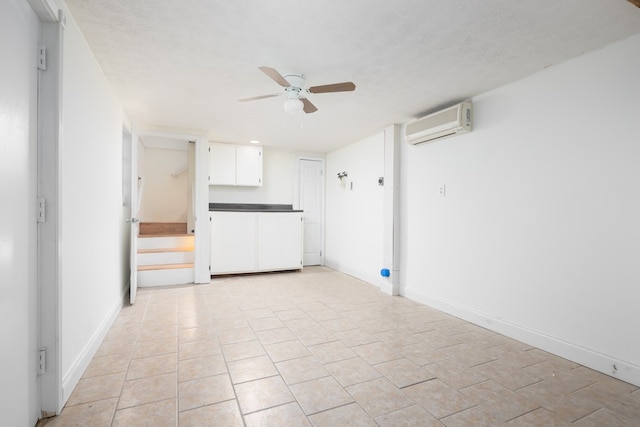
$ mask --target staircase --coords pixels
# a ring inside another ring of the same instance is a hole
[[[194,283],[194,235],[186,234],[144,234],[137,237],[137,263],[138,287],[161,286]]]

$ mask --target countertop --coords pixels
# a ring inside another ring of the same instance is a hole
[[[252,204],[230,203],[209,203],[209,211],[238,212],[270,212],[274,213],[283,212],[304,212],[301,210],[294,210],[292,205],[282,204]]]

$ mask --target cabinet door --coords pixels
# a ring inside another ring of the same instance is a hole
[[[236,185],[236,145],[215,143],[211,143],[209,147],[209,185]]]
[[[223,212],[211,212],[211,274],[251,272],[256,271],[257,243],[257,214],[253,213]]]
[[[236,157],[237,155],[236,185],[243,186],[262,186],[262,148],[254,146],[237,146]]]
[[[274,270],[297,269],[302,268],[302,213],[263,213],[258,215],[258,270]]]

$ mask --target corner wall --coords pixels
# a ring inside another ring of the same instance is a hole
[[[380,269],[384,267],[383,234],[384,230],[384,187],[378,185],[378,178],[385,176],[384,161],[384,131],[368,138],[327,154],[326,159],[326,202],[325,265],[358,278],[380,286],[384,284],[379,275]],[[338,182],[337,173],[347,171],[348,176],[344,180],[344,187]]]
[[[638,338],[638,302],[640,298],[640,150],[638,126],[640,82],[640,34],[543,71],[522,80],[474,98],[474,132],[418,147],[402,144],[402,294],[640,386],[640,342]],[[438,197],[438,187],[446,184],[446,197]]]
[[[121,240],[121,225],[124,221],[122,205],[122,145],[123,115],[122,110],[108,82],[71,15],[66,10],[67,22],[64,38],[62,104],[62,139],[60,150],[60,198],[61,226],[60,235],[61,305],[60,309],[61,323],[60,337],[63,390],[63,403],[67,400],[70,394],[122,306],[123,277],[129,276],[123,270],[123,244]]]

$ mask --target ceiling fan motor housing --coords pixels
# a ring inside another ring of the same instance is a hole
[[[304,75],[300,74],[286,74],[283,76],[285,79],[289,83],[291,87],[287,89],[296,89],[299,93],[305,85],[305,80]]]

